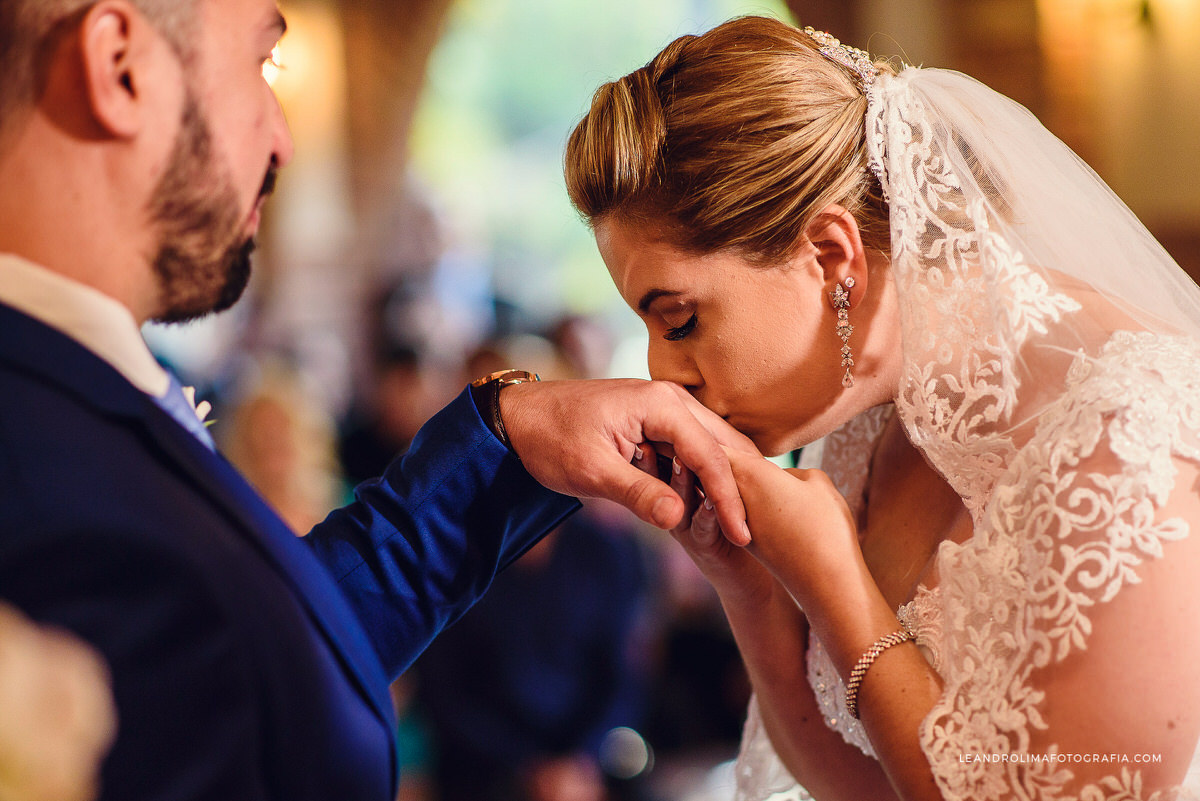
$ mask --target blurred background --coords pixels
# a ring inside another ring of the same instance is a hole
[[[767,14],[824,29],[877,55],[962,70],[1024,103],[1098,171],[1194,277],[1200,273],[1200,0],[605,0],[281,0],[289,26],[270,79],[292,126],[298,152],[269,207],[249,294],[232,312],[201,323],[146,331],[155,352],[216,407],[214,432],[227,452],[300,533],[403,449],[422,422],[476,376],[507,365],[537,370],[544,376],[645,376],[645,334],[613,289],[588,231],[569,205],[562,179],[562,148],[597,86],[641,66],[672,39],[745,13]],[[731,797],[731,768],[748,690],[719,611],[705,585],[664,536],[643,530],[625,513],[594,504],[507,573],[492,595],[396,686],[407,799],[704,801]],[[465,769],[478,781],[458,782]]]

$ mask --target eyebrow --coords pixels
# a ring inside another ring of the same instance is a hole
[[[652,289],[643,295],[639,301],[637,307],[639,312],[643,314],[647,312],[651,304],[662,297],[677,297],[681,295],[681,292],[662,289]]]

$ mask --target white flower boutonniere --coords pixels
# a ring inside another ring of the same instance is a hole
[[[185,385],[182,389],[185,398],[196,414],[199,421],[209,427],[214,421],[206,421],[206,419],[211,412],[213,406],[207,401],[201,401],[198,405],[195,400],[195,387]]]

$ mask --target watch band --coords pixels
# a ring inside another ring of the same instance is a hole
[[[516,384],[540,381],[540,377],[532,372],[516,369],[504,369],[477,379],[471,383],[471,392],[482,418],[496,437],[516,457],[516,452],[511,443],[504,425],[499,402],[499,394],[503,388]]]

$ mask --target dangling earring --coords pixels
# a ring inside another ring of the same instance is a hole
[[[843,281],[835,285],[835,289],[830,293],[833,305],[837,312],[837,318],[836,333],[842,340],[841,352],[842,356],[841,365],[846,369],[841,383],[843,387],[848,388],[853,387],[854,381],[850,369],[854,363],[851,350],[848,341],[853,329],[848,319],[849,299],[849,290],[856,284],[853,276],[848,276]]]

